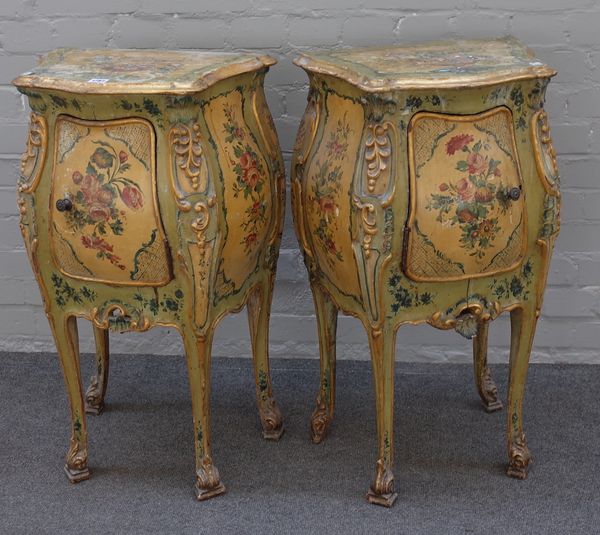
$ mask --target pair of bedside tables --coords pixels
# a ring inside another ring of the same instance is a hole
[[[543,104],[547,82],[555,73],[514,40],[492,41],[458,41],[391,48],[343,50],[319,55],[303,55],[295,62],[309,73],[310,85],[307,108],[299,128],[292,161],[291,183],[294,224],[307,266],[316,307],[321,362],[320,387],[311,426],[313,442],[321,442],[331,422],[334,408],[336,323],[338,311],[358,317],[367,330],[375,379],[378,447],[375,475],[367,499],[389,507],[395,499],[393,472],[393,398],[395,337],[399,325],[425,322],[473,338],[476,383],[487,411],[502,408],[486,362],[488,323],[504,311],[510,311],[512,328],[508,404],[508,475],[525,478],[530,458],[523,433],[522,402],[530,352],[559,220],[558,172]],[[197,498],[206,499],[225,491],[211,457],[209,407],[211,339],[215,326],[225,314],[248,307],[258,406],[265,438],[278,439],[283,431],[282,417],[272,394],[268,357],[268,322],[284,213],[285,173],[277,136],[263,93],[264,76],[274,59],[250,54],[160,51],[62,49],[46,55],[36,69],[13,82],[30,99],[31,123],[18,188],[21,229],[58,349],[70,402],[72,434],[65,470],[72,483],[89,478],[85,414],[102,412],[108,372],[108,331],[144,331],[154,326],[171,326],[181,331],[186,352],[193,408]],[[84,397],[79,367],[77,316],[93,322],[98,370]]]

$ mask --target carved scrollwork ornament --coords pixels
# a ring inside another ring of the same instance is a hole
[[[367,188],[370,193],[374,193],[377,180],[381,173],[388,168],[391,152],[390,141],[387,132],[390,123],[376,123],[368,125],[367,129],[366,142],[365,159],[367,163]]]
[[[204,500],[223,493],[225,492],[225,487],[221,482],[218,470],[214,465],[210,457],[205,456],[200,467],[196,471],[196,496],[198,500]]]
[[[317,444],[321,442],[325,436],[331,420],[325,401],[320,396],[317,400],[317,405],[312,415],[311,422],[311,434],[313,443]]]
[[[200,125],[194,122],[191,127],[183,124],[179,124],[173,127],[171,131],[171,135],[172,145],[175,156],[175,163],[179,169],[181,169],[190,182],[193,189],[196,190],[199,188],[199,179],[202,169],[203,151],[201,142]]]
[[[263,434],[265,438],[273,438],[278,439],[281,435],[283,431],[283,420],[281,412],[273,397],[268,397],[262,404],[260,408],[260,417],[263,429]]]
[[[210,210],[215,204],[215,197],[211,196],[205,201],[200,201],[194,204],[194,210],[198,215],[191,224],[191,226],[196,236],[196,242],[202,256],[205,254],[206,238],[205,232],[210,222]]]
[[[22,155],[20,165],[20,184],[18,190],[19,193],[33,193],[38,185],[42,172],[46,156],[47,138],[47,123],[44,117],[33,112],[30,115],[30,121],[28,135],[26,145],[26,149]]]
[[[507,471],[507,475],[520,479],[525,479],[527,476],[527,468],[532,461],[530,453],[525,441],[525,436],[523,432],[520,435],[516,437],[510,445],[509,452],[509,465]]]
[[[100,328],[107,329],[116,332],[134,331],[143,332],[149,330],[152,325],[151,320],[142,313],[135,314],[135,317],[126,310],[125,306],[119,303],[108,303],[105,307],[100,309],[95,307],[91,310],[90,319],[94,325]]]
[[[369,258],[371,254],[371,249],[372,237],[378,233],[377,225],[376,212],[375,206],[371,203],[363,203],[358,196],[354,196],[353,201],[355,205],[360,211],[361,222],[363,235],[361,244],[365,258]]]
[[[365,116],[370,120],[374,122],[381,122],[386,115],[392,115],[396,112],[397,106],[396,102],[392,99],[390,99],[377,95],[364,95],[360,100],[365,110]]]
[[[78,471],[85,469],[87,465],[87,452],[85,449],[81,449],[78,441],[75,437],[71,437],[70,446],[66,459],[67,465],[70,469]]]
[[[502,308],[499,302],[495,301],[489,301],[482,297],[472,296],[467,304],[463,301],[458,303],[452,308],[444,312],[440,311],[435,312],[427,321],[432,326],[443,330],[454,329],[465,338],[470,339],[477,333],[477,324],[482,321],[487,321],[495,319],[500,313]],[[474,302],[475,299],[479,299],[479,302]]]
[[[482,384],[482,394],[489,406],[493,406],[499,404],[498,395],[498,391],[497,387],[492,378],[490,368],[486,366],[483,373]]]
[[[99,380],[97,376],[93,376],[91,380],[90,384],[85,394],[85,398],[86,404],[90,407],[94,407],[98,408],[100,413],[103,402],[103,394],[100,387]]]
[[[386,464],[384,460],[380,458],[377,461],[376,465],[375,478],[371,484],[367,498],[369,502],[387,507],[391,507],[397,498],[397,494],[394,490],[394,477],[392,471]]]

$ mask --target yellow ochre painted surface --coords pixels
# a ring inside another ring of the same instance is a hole
[[[266,56],[238,53],[62,49],[49,53],[34,70],[13,82],[28,99],[31,110],[30,128],[19,177],[18,198],[21,231],[54,336],[65,377],[71,412],[71,439],[64,470],[71,482],[89,478],[86,412],[99,414],[104,406],[109,366],[108,331],[144,331],[156,326],[175,327],[182,335],[187,359],[192,405],[196,468],[196,497],[201,501],[226,491],[212,459],[209,410],[211,345],[214,328],[225,315],[247,306],[259,413],[265,439],[278,439],[284,431],[281,414],[272,394],[268,356],[268,324],[284,211],[283,160],[263,91],[264,76],[274,60]],[[96,372],[84,397],[79,363],[77,317],[92,321],[96,345]]]
[[[525,377],[555,238],[560,226],[559,176],[544,101],[547,84],[555,73],[514,38],[496,40],[454,41],[415,44],[385,48],[347,49],[303,54],[294,62],[306,70],[310,83],[307,107],[299,129],[292,161],[292,206],[295,228],[309,274],[316,308],[321,360],[320,384],[311,428],[314,442],[322,441],[332,420],[335,395],[336,318],[339,311],[359,318],[367,332],[373,365],[377,419],[378,451],[374,478],[367,496],[370,502],[390,507],[395,499],[393,471],[394,362],[396,331],[403,325],[426,322],[439,329],[453,329],[467,338],[472,338],[477,389],[488,412],[502,407],[487,365],[487,324],[503,312],[511,313],[511,348],[507,422],[508,475],[524,479],[530,459],[523,432],[522,407]]]

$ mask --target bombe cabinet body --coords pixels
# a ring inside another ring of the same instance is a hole
[[[310,277],[317,315],[321,360],[321,384],[312,421],[313,441],[321,441],[333,417],[335,374],[335,331],[338,310],[357,317],[367,329],[375,380],[379,447],[375,477],[367,497],[373,502],[390,506],[395,498],[392,470],[394,361],[396,330],[402,325],[426,322],[439,329],[454,329],[468,338],[473,338],[476,382],[485,407],[491,412],[501,407],[486,361],[488,321],[510,310],[512,330],[508,408],[509,475],[524,478],[530,458],[523,432],[521,409],[527,368],[536,322],[541,306],[549,262],[559,224],[559,196],[557,164],[543,105],[547,83],[555,73],[513,39],[493,41],[456,41],[391,48],[343,50],[319,55],[304,54],[295,62],[309,73],[310,87],[307,107],[298,133],[292,164],[292,203],[296,229]]]
[[[282,431],[281,415],[272,397],[267,352],[271,297],[282,227],[284,204],[284,172],[278,141],[263,91],[264,76],[273,60],[266,56],[230,53],[61,49],[48,54],[34,70],[13,81],[28,98],[31,109],[30,132],[22,162],[18,193],[23,238],[42,296],[61,360],[71,406],[72,434],[65,472],[73,482],[89,477],[85,411],[98,414],[103,408],[108,369],[108,331],[145,331],[154,326],[176,327],[182,335],[187,358],[193,407],[197,497],[203,499],[224,492],[210,453],[209,395],[210,389],[210,350],[215,326],[225,314],[248,306],[260,417],[266,438],[278,438]],[[79,368],[76,317],[93,322],[97,352],[97,371],[84,399]]]

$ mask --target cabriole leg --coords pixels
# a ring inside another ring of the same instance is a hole
[[[49,320],[62,368],[70,406],[71,420],[72,429],[69,450],[66,457],[65,471],[70,482],[75,483],[89,478],[90,474],[87,465],[88,457],[87,434],[80,368],[78,331],[76,318],[72,316],[57,315],[49,314]]]
[[[338,311],[331,299],[318,283],[314,282],[312,286],[312,293],[315,305],[320,355],[320,384],[316,402],[316,406],[311,419],[311,435],[313,443],[320,443],[325,437],[333,418],[335,398],[336,338]]]
[[[383,331],[379,330],[371,330],[369,334],[369,341],[373,370],[375,389],[377,419],[378,457],[376,464],[375,477],[367,495],[367,500],[371,503],[384,506],[391,507],[397,498],[397,494],[394,490],[394,478],[392,470],[393,462],[393,450],[394,436],[393,432],[394,400],[395,336],[395,331],[386,326]]]
[[[194,431],[196,477],[195,491],[198,500],[205,500],[224,493],[226,489],[220,480],[218,469],[213,465],[211,454],[209,401],[210,397],[210,367],[213,330],[212,326],[205,336],[198,335],[188,327],[184,327],[183,336],[191,393]]]
[[[282,416],[279,408],[272,394],[272,385],[270,373],[268,352],[270,311],[272,299],[272,284],[263,284],[253,290],[248,299],[247,307],[250,335],[251,339],[258,408],[263,431],[263,438],[277,441],[282,435],[284,431]]]
[[[478,323],[476,335],[473,340],[473,352],[474,364],[475,382],[485,410],[490,413],[502,409],[502,403],[498,398],[498,393],[497,388],[491,376],[489,368],[487,364],[488,336],[489,321],[482,321]]]
[[[85,399],[85,411],[88,413],[98,415],[102,413],[104,409],[104,399],[107,387],[109,368],[109,331],[94,325],[93,328],[95,342],[96,356],[96,374],[91,377],[90,384],[86,392]]]
[[[524,480],[527,476],[528,466],[531,461],[529,450],[526,444],[523,429],[522,406],[524,395],[527,372],[537,320],[536,310],[532,306],[511,310],[511,340],[507,424],[508,451],[509,461],[507,475]]]

